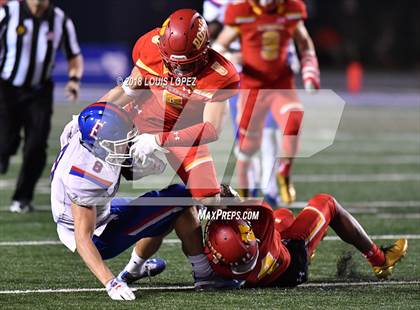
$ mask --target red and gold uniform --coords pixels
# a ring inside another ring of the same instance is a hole
[[[250,225],[258,242],[259,254],[255,268],[247,273],[240,275],[234,274],[228,265],[213,263],[213,258],[212,253],[208,254],[209,259],[214,270],[223,277],[241,280],[246,280],[246,286],[251,287],[276,286],[284,283],[282,277],[286,275],[286,272],[293,262],[294,257],[286,245],[291,240],[303,240],[306,248],[306,254],[309,258],[313,253],[327,231],[330,222],[334,217],[336,213],[336,204],[335,200],[332,196],[325,194],[318,194],[309,200],[307,207],[304,208],[295,219],[291,213],[281,209],[274,211],[266,204],[250,206],[237,206],[232,208],[243,211],[245,208],[255,211],[259,211],[259,216],[258,220],[252,220]],[[278,225],[281,221],[290,222],[285,226]]]
[[[232,64],[212,49],[208,49],[208,63],[195,77],[191,77],[184,80],[172,78],[162,59],[158,46],[160,28],[156,28],[138,39],[132,54],[134,64],[140,70],[143,80],[142,84],[146,88],[150,88],[153,95],[139,106],[140,112],[135,121],[138,127],[142,133],[154,133],[169,132],[174,135],[176,140],[177,131],[203,122],[203,112],[206,104],[217,104],[235,93],[231,90],[237,89],[239,84],[239,76]],[[176,146],[166,147],[169,151],[166,158],[190,190],[194,197],[205,197],[214,195],[220,192],[212,157],[206,145],[183,147]]]
[[[276,11],[268,13],[263,10],[252,0],[234,1],[228,5],[225,15],[225,24],[237,28],[240,37],[243,62],[243,70],[241,76],[241,88],[250,90],[249,94],[242,96],[238,102],[239,147],[242,154],[251,156],[260,149],[263,128],[266,117],[270,109],[276,121],[283,133],[283,144],[282,149],[285,157],[293,158],[297,150],[297,139],[303,115],[303,109],[295,91],[293,73],[287,63],[287,50],[298,23],[307,17],[305,5],[302,0],[286,0],[278,4]],[[245,167],[241,167],[240,162],[238,168],[240,187],[243,188],[247,187]]]

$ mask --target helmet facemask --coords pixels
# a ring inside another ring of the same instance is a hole
[[[235,263],[231,264],[231,270],[233,274],[239,275],[247,273],[254,269],[257,263],[257,262],[259,255],[259,248],[257,248],[257,251],[255,255],[247,262],[241,264],[237,263]]]
[[[189,77],[194,76],[198,73],[207,65],[208,61],[208,47],[200,54],[193,58],[189,59],[185,59],[185,57],[180,58],[179,60],[175,59],[177,57],[173,55],[169,58],[164,55],[161,55],[165,65],[171,74],[176,77]]]
[[[114,141],[108,140],[103,140],[99,141],[99,146],[103,148],[107,153],[106,157],[103,159],[108,163],[115,166],[128,167],[132,167],[133,163],[131,154],[129,153],[129,149],[138,134],[137,128],[133,128],[132,130],[127,133],[127,138],[119,140]]]

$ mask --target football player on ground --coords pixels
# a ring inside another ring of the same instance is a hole
[[[306,18],[306,9],[302,0],[239,0],[228,5],[225,14],[225,27],[212,47],[222,53],[226,51],[230,43],[239,37],[241,41],[243,65],[241,88],[250,90],[250,94],[246,97],[241,98],[239,105],[239,143],[237,155],[238,163],[239,188],[244,190],[240,193],[246,197],[248,186],[247,174],[252,156],[260,149],[262,132],[266,116],[270,108],[276,122],[282,130],[283,138],[282,148],[283,154],[277,174],[277,181],[282,201],[287,204],[292,203],[296,198],[295,190],[290,177],[293,159],[297,150],[298,136],[303,114],[303,109],[295,91],[293,73],[287,62],[288,47],[291,39],[295,42],[300,53],[303,79],[305,90],[312,91],[320,87],[319,69],[313,43],[302,21]],[[262,89],[273,90],[268,92],[258,92]]]
[[[61,242],[74,252],[76,249],[83,260],[92,272],[105,287],[110,297],[116,300],[134,300],[135,296],[127,284],[147,276],[155,276],[165,269],[165,262],[160,259],[149,259],[160,247],[163,237],[174,228],[182,243],[183,250],[193,265],[194,280],[196,289],[235,287],[236,283],[218,278],[211,269],[203,252],[201,227],[194,207],[184,206],[176,206],[176,198],[190,198],[190,192],[182,185],[172,185],[162,190],[149,192],[136,199],[114,198],[119,186],[121,175],[130,180],[140,178],[152,174],[161,174],[166,165],[155,156],[149,156],[143,165],[136,165],[129,153],[129,145],[136,137],[138,132],[126,111],[111,103],[97,102],[85,108],[78,117],[78,130],[71,135],[65,132],[61,138],[62,148],[51,170],[51,204],[54,220],[57,224],[57,231]],[[135,244],[130,261],[117,278],[103,261],[118,255]],[[174,205],[159,205],[153,204],[147,205],[144,201],[162,197],[171,198]]]
[[[164,151],[170,164],[190,190],[193,197],[198,199],[204,204],[217,204],[220,190],[212,157],[206,144],[217,140],[222,129],[227,99],[235,93],[239,84],[239,76],[232,63],[209,47],[207,25],[202,16],[192,9],[182,9],[173,13],[161,26],[140,37],[134,47],[132,55],[135,66],[130,77],[126,79],[123,85],[115,87],[102,99],[123,106],[135,100],[137,111],[136,123],[141,133],[130,150],[134,157],[142,159],[156,151]],[[146,100],[139,100],[146,94],[145,89],[151,90],[152,96]],[[183,81],[179,86],[178,81]]]
[[[208,248],[208,257],[213,269],[223,277],[241,280],[245,280],[245,287],[292,287],[306,282],[308,277],[308,261],[330,226],[342,240],[352,245],[362,253],[372,267],[375,275],[380,279],[385,279],[390,276],[396,264],[407,252],[408,243],[406,239],[397,240],[392,246],[382,249],[372,241],[354,217],[349,213],[331,196],[327,194],[318,194],[311,198],[306,206],[294,220],[292,213],[286,209],[279,209],[273,212],[271,208],[265,203],[247,201],[238,206],[229,207],[229,210],[240,211],[259,211],[259,219],[249,221],[240,220],[220,221],[210,221],[207,225],[205,233],[205,242]]]

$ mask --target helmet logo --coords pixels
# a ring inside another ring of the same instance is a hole
[[[206,36],[206,29],[204,20],[201,18],[198,19],[199,27],[199,28],[195,38],[194,39],[192,43],[197,50],[200,50],[202,46],[204,43]]]
[[[92,129],[89,135],[96,140],[98,139],[98,135],[99,131],[105,124],[105,122],[102,122],[99,120],[98,119],[92,128]]]
[[[238,226],[241,236],[242,240],[246,243],[249,243],[256,240],[254,233],[250,227],[246,225],[239,224]]]

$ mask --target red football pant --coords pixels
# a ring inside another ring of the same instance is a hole
[[[295,217],[292,211],[286,208],[280,208],[273,211],[275,229],[281,233],[290,227],[293,223],[295,219]]]
[[[282,239],[305,240],[308,251],[308,255],[311,256],[326,233],[328,229],[330,221],[333,219],[336,213],[336,204],[335,200],[331,195],[325,194],[317,194],[309,200],[308,204],[299,214],[291,226],[281,233]]]
[[[282,157],[287,158],[293,158],[297,152],[298,142],[298,136],[303,116],[303,107],[299,101],[296,92],[291,88],[294,88],[293,79],[288,79],[277,85],[279,89],[272,89],[262,90],[252,89],[248,92],[243,92],[238,101],[238,116],[237,121],[239,129],[238,139],[239,143],[239,151],[243,155],[238,157],[237,171],[239,179],[239,188],[248,188],[247,173],[249,166],[249,161],[245,157],[249,158],[253,155],[260,149],[262,137],[262,133],[266,117],[270,109],[277,124],[282,130],[283,137],[282,148]]]
[[[208,148],[206,145],[202,145],[195,147],[171,147],[167,148],[170,152],[166,154],[167,159],[171,166],[177,173],[191,193],[194,198],[209,197],[216,195],[220,192],[220,186],[218,182],[213,160]]]

